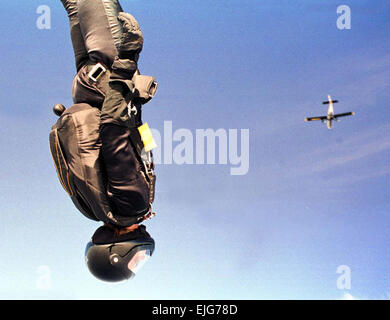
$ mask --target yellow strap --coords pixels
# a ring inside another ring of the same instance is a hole
[[[141,136],[141,141],[142,139],[145,149],[146,153],[147,152],[157,147],[157,145],[154,140],[151,132],[149,127],[147,123],[146,123],[139,127],[138,126],[138,130]]]

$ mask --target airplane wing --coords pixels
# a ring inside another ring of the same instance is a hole
[[[335,114],[334,117],[335,118],[337,119],[338,117],[351,116],[355,114],[354,112],[349,112],[347,113]]]
[[[310,121],[323,120],[327,119],[327,116],[320,116],[318,117],[313,117],[305,118],[306,123],[307,122]]]

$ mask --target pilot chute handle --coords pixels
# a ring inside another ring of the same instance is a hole
[[[53,108],[53,110],[54,114],[55,114],[59,117],[61,116],[66,109],[66,107],[64,105],[60,104],[55,104]]]

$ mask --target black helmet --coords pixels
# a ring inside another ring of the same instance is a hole
[[[96,244],[93,239],[86,245],[85,256],[87,266],[91,273],[97,278],[104,281],[113,282],[118,282],[132,278],[150,257],[154,250],[155,244],[153,239],[145,232],[147,234],[137,238],[125,241],[103,244]]]

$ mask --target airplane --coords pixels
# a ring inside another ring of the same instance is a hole
[[[305,119],[306,122],[320,120],[324,123],[326,121],[328,129],[332,129],[332,121],[339,121],[338,118],[341,117],[347,116],[351,116],[355,114],[354,112],[350,112],[338,114],[334,114],[334,110],[333,105],[334,103],[338,103],[338,100],[332,100],[331,96],[329,94],[328,97],[328,101],[323,102],[324,106],[329,104],[328,112],[327,116],[312,117],[306,118]]]

